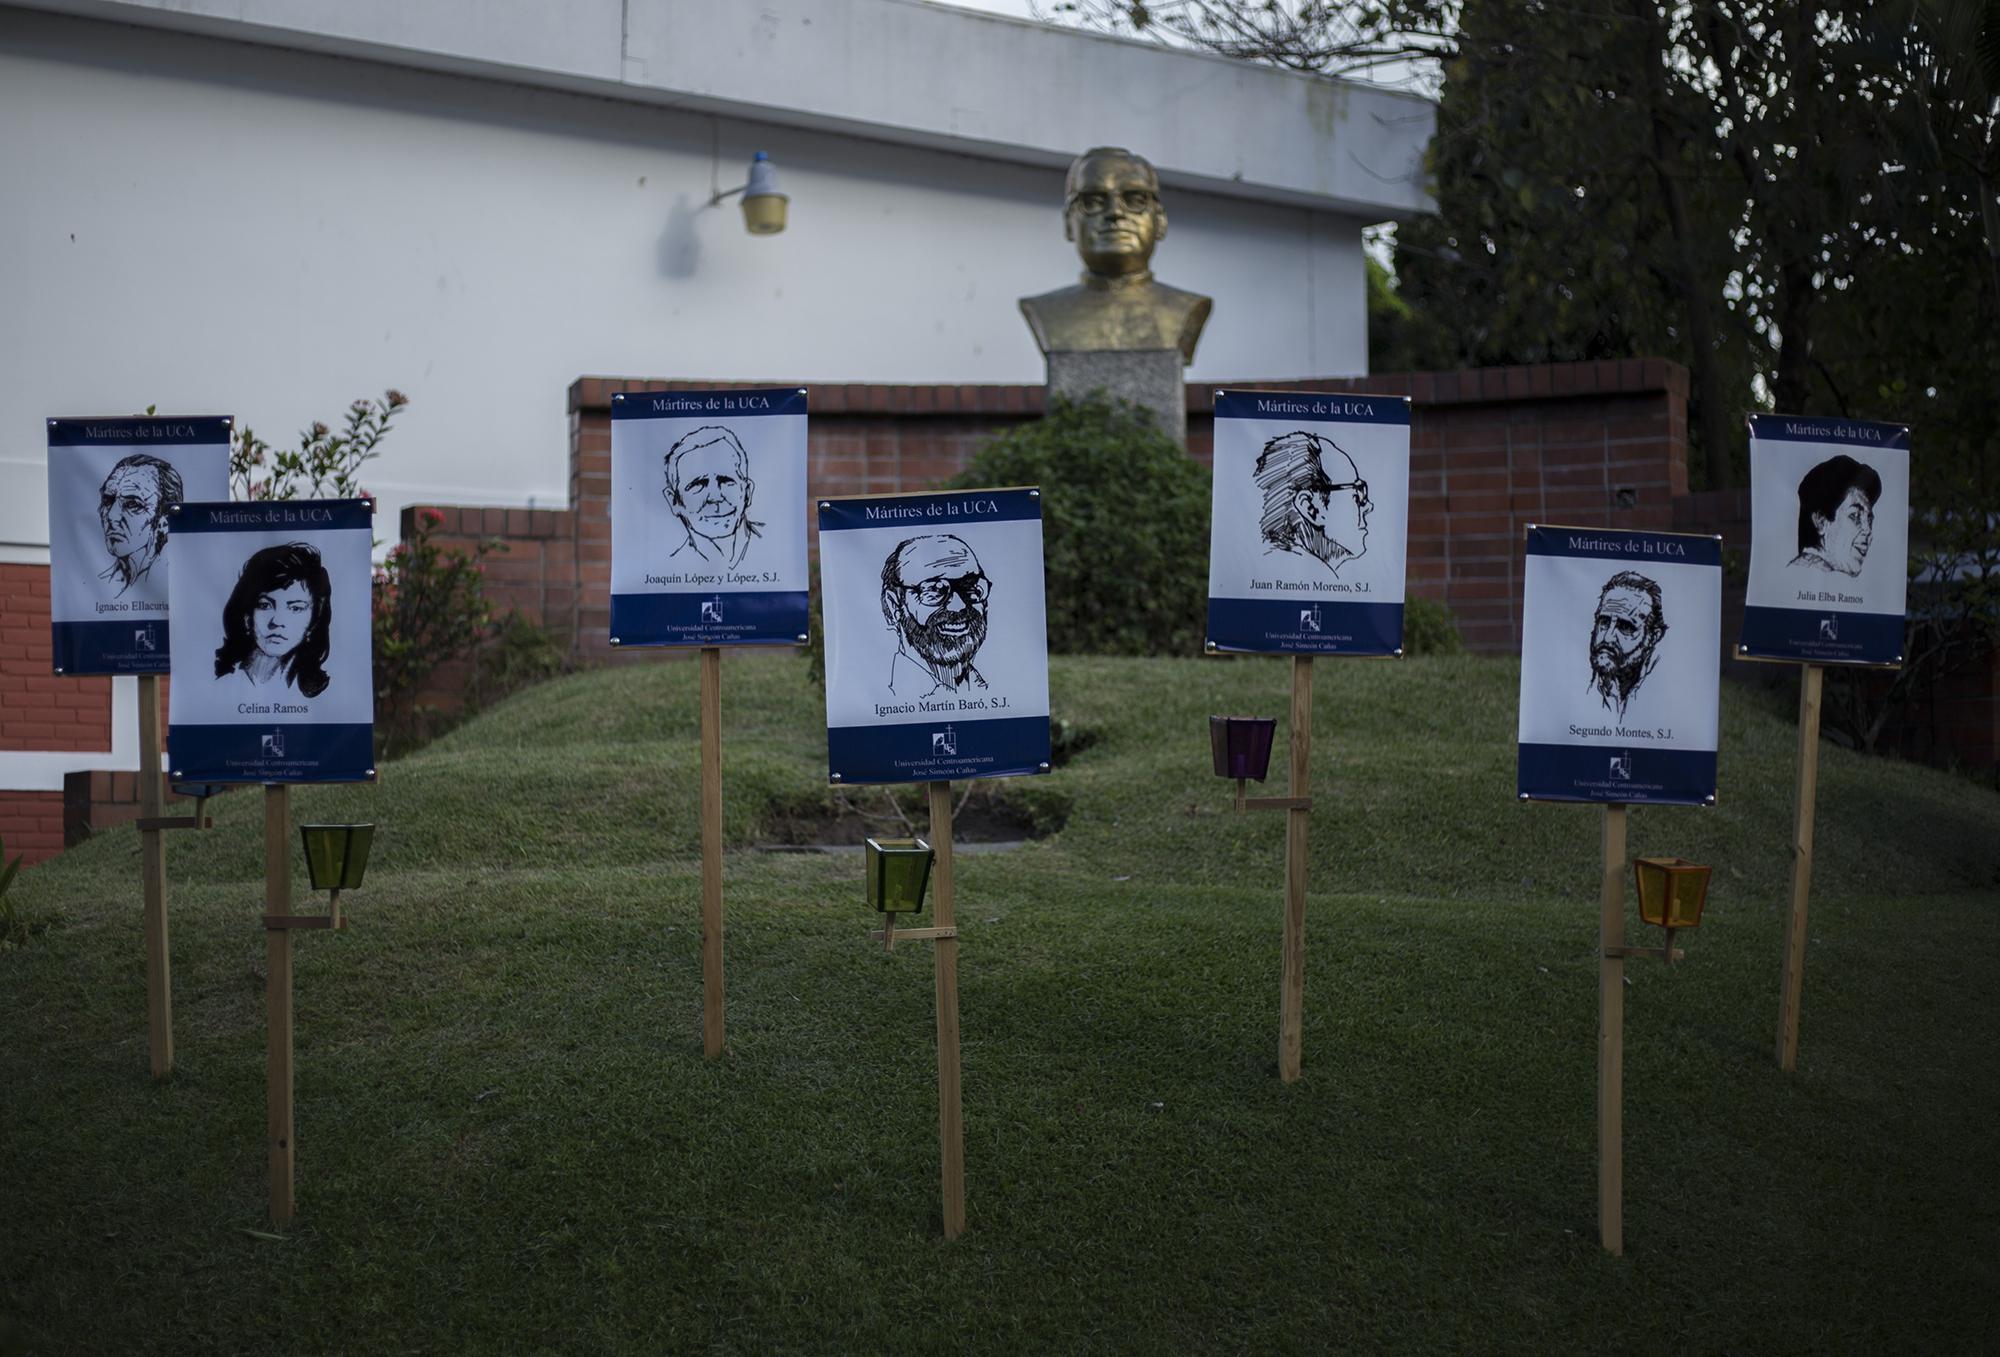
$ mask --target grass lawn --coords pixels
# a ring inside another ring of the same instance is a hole
[[[969,1233],[951,1245],[939,1233],[930,946],[871,947],[858,858],[763,851],[774,821],[826,801],[821,699],[793,656],[727,656],[724,668],[729,1052],[701,1059],[694,665],[596,671],[524,694],[359,787],[301,790],[299,819],[373,819],[382,825],[349,932],[296,938],[298,1223],[280,1234],[265,1225],[261,795],[242,791],[215,801],[216,831],[173,836],[169,852],[177,1071],[148,1078],[136,833],[115,830],[20,879],[22,908],[58,922],[0,964],[0,1352],[1053,1351],[1978,1352],[2000,1333],[2000,1019],[1988,988],[2000,964],[2000,795],[1925,769],[1824,749],[1799,1071],[1780,1075],[1773,1054],[1794,731],[1789,713],[1725,692],[1719,808],[1635,810],[1630,848],[1716,864],[1708,915],[1681,967],[1627,966],[1625,1258],[1604,1256],[1595,1233],[1596,810],[1514,800],[1515,664],[1466,658],[1318,665],[1303,1079],[1276,1079],[1283,816],[1234,814],[1205,748],[1208,713],[1286,711],[1283,661],[1057,661],[1056,713],[1092,742],[1052,777],[1004,783],[998,794],[1060,832],[1022,848],[958,861]]]

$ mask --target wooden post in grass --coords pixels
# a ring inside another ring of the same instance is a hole
[[[1616,803],[1603,806],[1600,905],[1600,1020],[1598,1036],[1598,1218],[1602,1248],[1615,1256],[1622,1256],[1622,1058],[1624,1002],[1624,913],[1623,884],[1626,852],[1627,808]]]
[[[938,1068],[942,1214],[945,1239],[957,1239],[965,1229],[963,1130],[954,902],[952,784],[946,780],[928,783],[931,844],[935,854],[932,890],[936,934],[934,955]]]
[[[160,676],[143,673],[137,677],[140,753],[139,790],[143,918],[146,946],[147,1006],[151,1075],[162,1079],[171,1073],[174,1058],[172,1023],[171,979],[163,825],[163,786],[160,747]]]
[[[1301,654],[1293,656],[1290,747],[1290,799],[1287,814],[1284,925],[1282,951],[1281,1012],[1279,1071],[1282,1082],[1294,1082],[1300,1077],[1304,980],[1309,764],[1310,755],[1313,657]]]
[[[704,981],[702,1025],[704,1056],[711,1059],[723,1053],[724,1035],[720,674],[721,648],[705,645],[700,652],[700,703],[701,943]]]
[[[1776,1048],[1777,1060],[1782,1071],[1791,1072],[1796,1067],[1799,1017],[1807,928],[1807,909],[1811,878],[1823,671],[1820,665],[1806,664],[1801,673],[1790,893],[1784,928],[1780,1010]]]
[[[265,787],[265,842],[266,864],[265,901],[267,952],[267,1138],[270,1216],[274,1224],[289,1224],[294,1211],[294,1115],[292,968],[291,928],[284,923],[272,923],[292,916],[290,806],[290,786],[276,783]]]

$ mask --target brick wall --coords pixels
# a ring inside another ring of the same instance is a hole
[[[0,750],[19,751],[104,750],[110,745],[110,678],[70,678],[53,674],[48,566],[0,563],[0,597],[7,601],[0,611]]]
[[[53,675],[48,566],[0,563],[0,751],[41,752],[108,750],[111,744],[111,679],[69,677]],[[20,853],[29,864],[44,860],[64,848],[64,802],[61,790],[26,791],[0,788],[0,839],[9,858]]]
[[[1409,564],[1410,592],[1444,602],[1456,614],[1469,647],[1487,653],[1510,653],[1519,641],[1522,534],[1531,521],[1665,530],[1672,522],[1674,498],[1687,492],[1686,370],[1665,360],[1649,359],[1334,379],[1198,384],[1188,387],[1189,452],[1204,463],[1212,459],[1212,396],[1217,389],[1279,389],[1377,393],[1411,397],[1413,410]],[[987,440],[1042,413],[1045,393],[1040,386],[809,385],[809,483],[815,496],[924,489],[957,474]],[[770,384],[582,378],[570,387],[572,508],[577,517],[576,598],[566,630],[583,660],[611,656],[608,642],[610,397],[614,392],[716,389]]]

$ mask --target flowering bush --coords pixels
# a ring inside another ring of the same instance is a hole
[[[423,508],[413,516],[414,533],[391,549],[373,577],[374,693],[385,758],[395,745],[421,738],[427,712],[416,700],[426,682],[440,666],[468,654],[494,630],[494,616],[484,592],[484,558],[502,545],[493,541],[478,542],[470,552],[438,545],[432,535],[445,518],[437,509]]]
[[[238,431],[231,447],[230,485],[232,498],[241,501],[368,497],[358,484],[359,467],[377,456],[376,447],[389,430],[393,415],[408,403],[408,397],[391,388],[377,401],[357,400],[348,407],[345,429],[335,434],[325,422],[316,421],[299,435],[299,448],[275,451],[246,425]]]

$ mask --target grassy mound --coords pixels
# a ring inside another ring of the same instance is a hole
[[[591,673],[525,693],[360,787],[301,789],[298,819],[372,819],[382,827],[350,932],[297,943],[299,1227],[264,1238],[261,797],[245,790],[213,802],[219,828],[170,842],[178,1070],[160,1086],[147,1079],[136,835],[116,830],[21,878],[22,908],[60,921],[27,949],[0,954],[1,1351],[999,1350],[1773,1350],[1973,1349],[1988,1340],[2000,1246],[2000,1186],[1987,1164],[2000,1027],[1979,981],[2000,957],[2000,797],[1927,770],[1824,749],[1800,1071],[1782,1077],[1771,1063],[1794,739],[1790,718],[1726,694],[1719,807],[1634,812],[1631,848],[1715,863],[1710,911],[1683,967],[1628,967],[1626,1260],[1603,1257],[1594,1231],[1595,811],[1513,800],[1514,665],[1460,657],[1317,667],[1304,1079],[1283,1087],[1274,1075],[1283,817],[1235,815],[1206,762],[1209,712],[1285,712],[1288,672],[1274,661],[1059,660],[1052,692],[1080,750],[1058,774],[997,789],[1057,834],[959,864],[969,1235],[939,1240],[929,949],[871,950],[857,859],[758,851],[825,784],[820,699],[790,656],[725,660],[729,1055],[700,1058],[695,670],[684,664]]]

